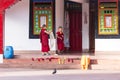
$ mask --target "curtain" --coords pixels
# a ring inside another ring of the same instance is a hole
[[[55,47],[56,47],[56,42],[53,32],[51,32],[49,36],[50,38],[50,45],[49,43],[50,47],[50,51],[51,50]]]
[[[65,15],[64,28],[64,41],[65,47],[69,47],[68,48],[70,47],[69,38],[69,12],[67,11],[65,11]]]

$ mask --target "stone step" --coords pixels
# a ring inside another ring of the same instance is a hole
[[[92,70],[120,70],[120,65],[115,64],[117,65],[100,65],[96,64],[98,65],[91,65]]]
[[[95,63],[95,60],[91,65],[91,69],[96,70],[120,70],[120,60],[116,59],[97,59]]]
[[[62,69],[80,69],[81,67],[80,63],[80,59],[77,59],[77,58],[72,61],[73,60],[68,61],[67,58],[62,65],[62,63],[60,64],[59,65],[58,59],[54,59],[50,60],[46,58],[45,59],[45,60],[40,59],[42,58],[35,58],[33,61],[31,57],[31,60],[30,58],[28,59],[24,58],[26,59],[22,58],[24,59],[18,59],[14,58],[16,59],[4,59],[4,64],[0,64],[0,68],[31,68],[46,69],[55,69],[53,68]],[[105,70],[110,69],[120,69],[119,67],[120,63],[120,60],[117,60],[113,59],[115,60],[110,59],[112,60],[106,59],[97,59],[99,60],[95,59],[91,59],[91,68],[94,69],[101,69]],[[117,63],[117,67],[116,65]]]
[[[120,60],[113,60],[115,59],[111,60],[108,59],[104,60],[100,59],[102,60],[100,60],[98,59],[96,64],[101,65],[120,65]]]
[[[72,65],[74,64],[51,64],[53,65],[44,64],[40,65],[42,64],[0,64],[0,68],[26,68],[39,69],[56,69],[54,68],[59,69],[80,69],[81,68],[80,64]]]
[[[40,58],[36,59],[38,58],[34,59],[35,60],[31,59],[4,59],[4,63],[7,64],[11,64],[15,63],[13,64],[17,63],[15,64],[19,63],[23,64],[24,63],[25,64],[30,63],[35,64],[33,63],[42,64],[47,64],[45,63],[50,64],[60,64],[60,62],[66,64],[80,64],[80,60],[78,59],[74,60],[70,60],[64,59],[66,60],[62,59],[64,60],[52,59]]]
[[[112,65],[116,65],[116,64],[120,65],[120,60],[116,59],[91,59],[90,63],[92,64],[105,65],[105,64]]]
[[[0,68],[27,68],[42,69],[56,69],[54,68],[59,69],[80,69],[81,68],[80,64],[80,60],[75,60],[71,61],[70,59],[70,61],[66,60],[63,62],[59,62],[58,59],[51,60],[47,59],[44,60],[40,59],[41,60],[37,59],[34,60],[30,59],[4,59],[4,63],[2,64],[0,64]]]

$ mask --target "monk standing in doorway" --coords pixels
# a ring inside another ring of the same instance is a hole
[[[57,33],[57,42],[58,54],[61,54],[63,52],[64,48],[64,36],[62,27],[59,27]]]
[[[42,49],[42,55],[50,55],[49,50],[50,52],[49,43],[49,39],[48,41],[49,37],[48,37],[51,32],[52,31],[47,31],[45,23],[43,26],[42,24],[42,28],[40,34],[40,38],[42,47],[41,51]]]

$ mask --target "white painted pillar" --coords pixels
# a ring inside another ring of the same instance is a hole
[[[56,21],[56,23],[55,28],[56,26],[56,30],[57,32],[57,28],[60,26],[62,26],[63,28],[64,24],[64,0],[56,0],[56,7],[55,11],[56,15],[55,13]]]
[[[0,54],[0,63],[3,63],[3,54]]]
[[[89,50],[89,3],[82,3],[82,46],[83,52],[85,50]],[[86,18],[86,23],[85,21]]]

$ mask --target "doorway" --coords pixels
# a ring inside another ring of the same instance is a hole
[[[65,1],[65,12],[68,12],[69,17],[68,15],[69,19],[69,29],[68,27],[69,31],[69,50],[67,51],[72,52],[82,52],[82,5],[83,4],[70,1]]]
[[[70,18],[69,16],[70,20],[70,27],[69,25],[70,29],[70,34],[69,38],[70,42],[70,51],[77,51],[81,52],[82,50],[82,13],[78,11],[70,11],[69,14]]]

